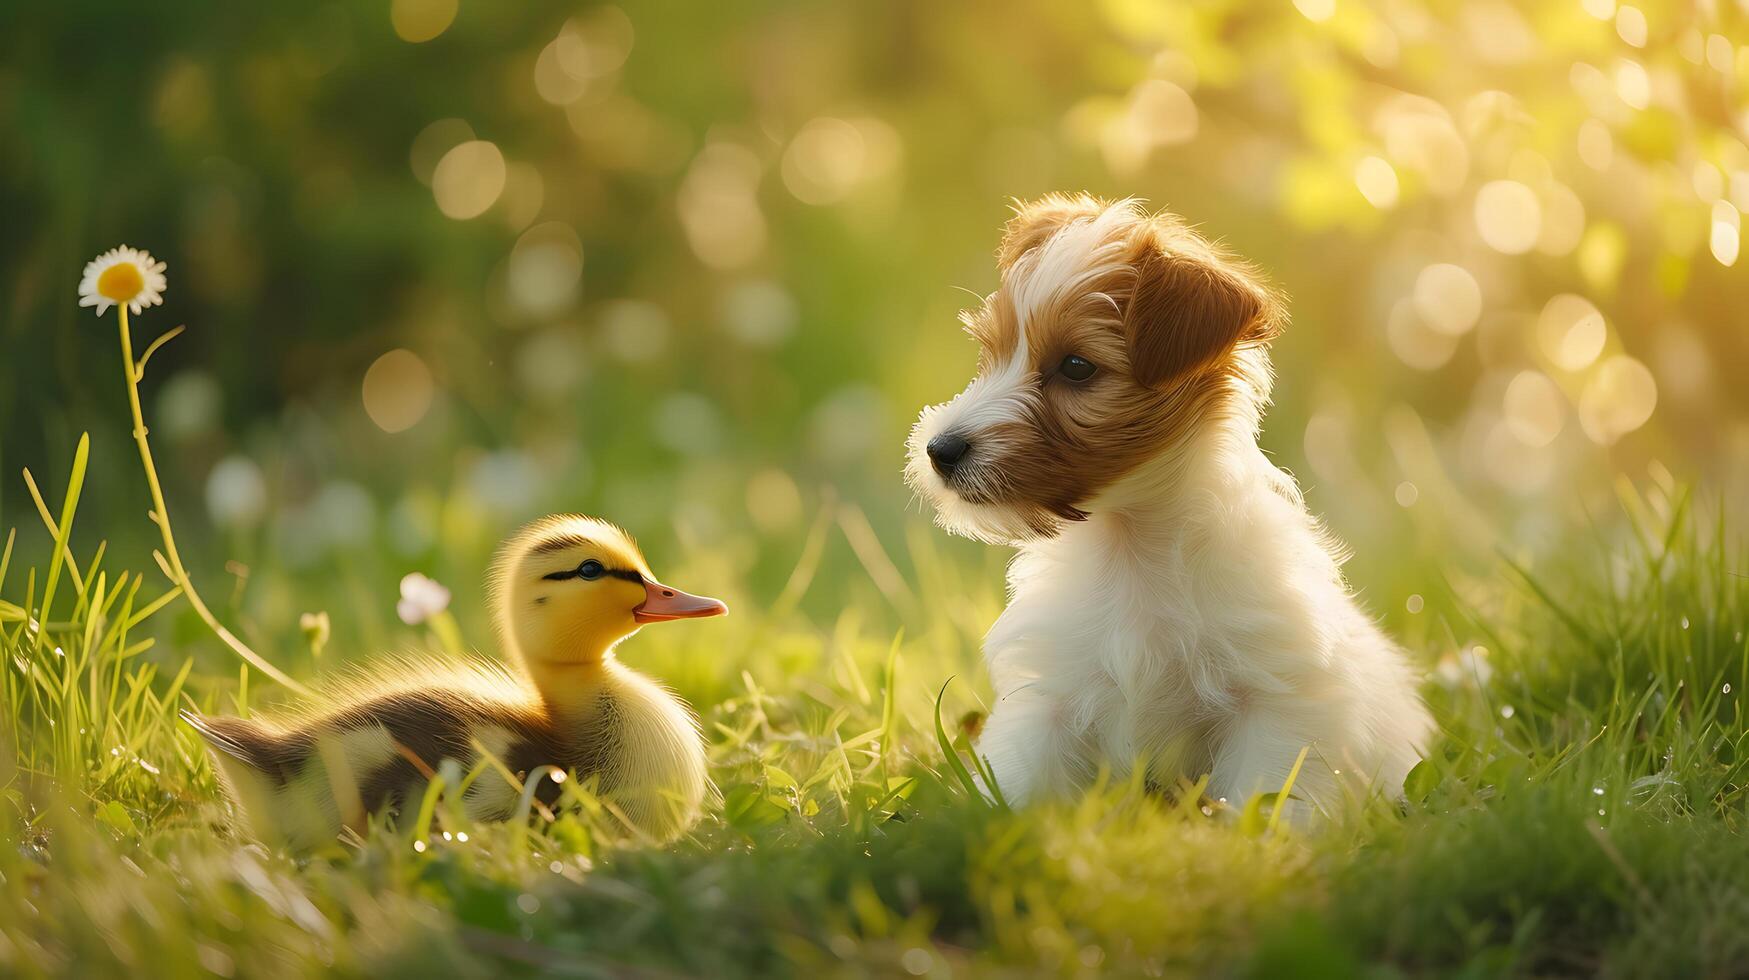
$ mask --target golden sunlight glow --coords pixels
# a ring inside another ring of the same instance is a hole
[[[362,399],[367,414],[376,425],[387,433],[398,433],[411,428],[425,416],[433,401],[435,387],[432,374],[422,359],[412,352],[404,349],[394,349],[380,356],[366,371],[362,385]]]
[[[1134,174],[1142,168],[1157,149],[1186,143],[1195,138],[1199,130],[1200,118],[1194,99],[1182,84],[1162,78],[1148,78],[1135,86],[1122,110],[1106,119],[1098,134],[1099,146],[1108,166],[1117,173]]]
[[[495,144],[484,140],[471,140],[454,146],[438,162],[432,174],[432,190],[439,209],[448,217],[459,220],[472,219],[484,213],[497,201],[505,186],[507,171],[505,159]]]
[[[1387,340],[1392,350],[1404,364],[1417,370],[1432,371],[1447,363],[1455,351],[1459,338],[1457,334],[1431,329],[1418,312],[1414,300],[1402,300],[1394,306],[1387,321]]]
[[[1455,264],[1440,263],[1426,266],[1418,276],[1414,285],[1413,300],[1415,311],[1428,327],[1438,332],[1454,336],[1464,334],[1473,328],[1479,319],[1482,307],[1482,295],[1477,279],[1466,269]]]
[[[1565,422],[1565,399],[1560,390],[1548,376],[1536,370],[1525,370],[1516,375],[1508,385],[1503,395],[1502,412],[1506,426],[1513,436],[1528,447],[1540,447],[1548,445],[1560,434]]]
[[[1585,121],[1578,130],[1577,150],[1581,160],[1594,170],[1603,171],[1608,169],[1613,161],[1613,137],[1607,125],[1598,119],[1592,118]]]
[[[1561,294],[1551,298],[1545,305],[1538,318],[1536,332],[1539,345],[1546,357],[1560,369],[1571,372],[1581,371],[1591,365],[1602,352],[1607,336],[1605,320],[1594,304],[1585,298],[1574,294]]]
[[[564,311],[577,298],[582,275],[584,258],[579,237],[571,226],[562,222],[544,222],[531,228],[518,239],[506,264],[506,283],[510,302],[521,312],[534,317],[548,317]]]
[[[1620,353],[1606,359],[1586,385],[1579,400],[1578,411],[1581,427],[1588,437],[1600,445],[1610,445],[1626,434],[1642,426],[1650,419],[1657,402],[1657,386],[1649,369],[1633,357]]]
[[[1355,172],[1355,183],[1362,196],[1375,207],[1384,210],[1394,207],[1399,199],[1399,181],[1395,170],[1388,161],[1376,156],[1367,156],[1357,164]]]
[[[1309,20],[1316,23],[1325,21],[1334,15],[1336,8],[1335,0],[1293,0],[1294,7]]]
[[[865,146],[861,132],[846,120],[828,117],[821,117],[809,121],[798,132],[783,155],[781,173],[784,184],[797,199],[810,204],[822,205],[837,202],[849,192],[861,175],[865,157]]]
[[[1541,207],[1534,191],[1523,183],[1510,180],[1494,180],[1483,185],[1476,196],[1474,214],[1477,229],[1484,242],[1497,251],[1511,255],[1525,254],[1536,245],[1542,229]]]
[[[1462,188],[1469,172],[1469,149],[1447,110],[1437,102],[1417,96],[1402,95],[1396,97],[1379,112],[1374,125],[1384,138],[1388,156],[1399,168],[1406,167],[1420,173],[1430,191],[1439,195],[1454,194]]]
[[[416,178],[422,183],[429,186],[438,163],[447,152],[458,145],[476,138],[472,127],[464,120],[457,118],[444,118],[428,123],[414,138],[409,149],[409,165]]]
[[[1721,199],[1713,203],[1711,231],[1709,241],[1711,253],[1720,264],[1727,267],[1733,266],[1739,254],[1740,240],[1740,215],[1736,208],[1728,201]]]
[[[681,184],[677,201],[682,225],[692,249],[701,261],[714,268],[731,269],[748,265],[765,249],[768,233],[766,219],[757,199],[757,188],[763,168],[758,157],[742,145],[728,141],[717,141],[708,144],[696,157]]]
[[[1536,250],[1545,255],[1562,256],[1571,253],[1582,239],[1586,223],[1586,215],[1583,200],[1570,188],[1560,183],[1550,183],[1541,195],[1542,228],[1536,243]]]
[[[1616,92],[1621,101],[1633,108],[1642,110],[1648,107],[1651,97],[1651,79],[1645,67],[1636,61],[1624,58],[1617,62],[1614,78]]]
[[[628,16],[617,7],[603,6],[566,22],[553,40],[540,53],[534,65],[534,85],[541,98],[554,105],[569,105],[583,101],[597,101],[611,91],[616,82],[616,74],[628,58],[633,44],[634,28]]]
[[[420,43],[432,40],[444,33],[452,23],[458,11],[458,0],[391,0],[391,20],[397,36],[410,43]]]
[[[1624,5],[1617,10],[1615,20],[1617,33],[1623,42],[1633,47],[1640,48],[1646,46],[1648,35],[1648,24],[1645,14],[1636,7]]]

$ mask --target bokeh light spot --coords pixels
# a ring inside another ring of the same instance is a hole
[[[1367,156],[1356,165],[1355,184],[1362,195],[1373,206],[1382,210],[1394,207],[1399,199],[1399,183],[1397,175],[1391,164],[1378,156]]]
[[[467,220],[480,216],[497,201],[505,186],[507,174],[505,159],[496,145],[485,140],[471,140],[452,147],[439,161],[432,176],[432,190],[439,209],[448,217],[459,220]]]
[[[1504,392],[1502,410],[1506,425],[1515,438],[1529,447],[1541,447],[1549,444],[1561,433],[1565,419],[1565,400],[1560,390],[1548,376],[1538,371],[1526,370],[1516,374]]]
[[[1652,415],[1657,403],[1657,387],[1653,375],[1645,365],[1631,356],[1619,353],[1605,360],[1586,385],[1579,400],[1578,411],[1581,427],[1588,437],[1600,445],[1608,445],[1645,424]]]
[[[1565,256],[1576,248],[1584,233],[1586,217],[1583,201],[1571,188],[1559,183],[1549,183],[1542,196],[1542,227],[1536,243],[1536,250],[1544,255]]]
[[[821,205],[833,203],[843,198],[857,182],[863,169],[865,148],[861,132],[853,124],[841,119],[821,116],[806,123],[791,142],[782,159],[781,174],[784,184],[797,199],[809,204]]]
[[[764,250],[768,235],[767,223],[755,194],[763,168],[757,156],[744,146],[726,140],[708,143],[695,159],[682,182],[677,199],[681,221],[694,252],[703,263],[717,269],[733,269],[749,264]]]
[[[205,488],[205,494],[208,511],[215,525],[222,528],[247,528],[257,525],[265,513],[267,506],[267,488],[265,479],[259,467],[250,458],[240,455],[230,455],[219,461],[209,473]]]
[[[1607,336],[1606,322],[1598,309],[1586,298],[1573,294],[1561,294],[1553,297],[1546,303],[1537,320],[1536,333],[1539,345],[1546,357],[1559,368],[1572,372],[1581,371],[1593,363],[1602,352]]]
[[[1709,244],[1711,253],[1720,264],[1727,267],[1733,266],[1739,254],[1740,242],[1740,214],[1729,201],[1719,200],[1713,204]]]
[[[1523,183],[1510,180],[1495,180],[1483,185],[1477,193],[1474,209],[1476,226],[1484,242],[1497,251],[1511,255],[1525,254],[1536,245],[1542,229],[1541,208],[1534,191]]]
[[[458,0],[391,0],[391,20],[397,36],[410,43],[420,43],[432,40],[444,33],[452,23],[458,11]]]
[[[1482,307],[1482,292],[1474,276],[1462,266],[1448,263],[1437,263],[1425,267],[1416,278],[1413,294],[1414,309],[1426,326],[1438,332],[1456,336],[1470,331],[1479,320]]]
[[[462,143],[475,139],[474,130],[466,121],[458,118],[443,118],[426,125],[413,139],[409,153],[409,163],[416,178],[426,185],[431,185],[434,172],[440,160],[452,149]]]
[[[1403,363],[1418,370],[1431,371],[1441,367],[1450,360],[1457,346],[1458,335],[1430,329],[1418,313],[1413,300],[1404,300],[1395,305],[1387,322],[1387,340],[1392,350]]]
[[[1645,67],[1635,60],[1623,58],[1617,62],[1614,78],[1616,93],[1622,102],[1635,109],[1646,109],[1650,103],[1651,95],[1651,79]]]
[[[433,376],[423,360],[408,349],[394,349],[380,356],[367,370],[363,379],[362,396],[366,413],[377,426],[387,433],[399,433],[412,427],[424,417],[432,404],[435,388]]]
[[[511,303],[520,311],[534,317],[545,317],[561,312],[576,300],[579,294],[584,259],[578,234],[564,222],[545,222],[530,229],[519,238],[510,255],[507,268],[507,285]]]
[[[609,351],[620,360],[629,363],[645,363],[653,361],[665,354],[668,348],[671,327],[668,315],[659,305],[641,300],[623,299],[607,303],[600,311],[600,325],[604,342]]]
[[[1646,46],[1648,35],[1648,24],[1645,14],[1635,6],[1623,5],[1616,10],[1615,21],[1617,33],[1623,42],[1633,47],[1639,48]]]
[[[1440,195],[1454,194],[1462,188],[1469,172],[1469,150],[1447,110],[1437,102],[1417,96],[1403,95],[1395,98],[1380,111],[1375,126],[1384,138],[1388,157],[1400,167],[1407,167],[1421,174],[1429,190]]]
[[[1613,137],[1607,125],[1600,120],[1592,118],[1581,124],[1577,136],[1577,151],[1581,161],[1594,170],[1607,171],[1613,162],[1614,150]]]

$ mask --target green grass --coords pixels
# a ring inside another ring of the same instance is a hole
[[[4,849],[0,851],[0,975],[502,975],[508,969],[577,976],[1060,975],[1743,975],[1749,968],[1749,746],[1740,705],[1749,683],[1749,581],[1721,514],[1697,517],[1683,497],[1625,495],[1627,517],[1532,570],[1509,563],[1430,600],[1431,650],[1480,642],[1489,651],[1428,685],[1444,735],[1436,753],[1411,775],[1407,805],[1354,810],[1306,836],[1212,807],[1191,789],[1166,796],[1111,782],[1075,801],[1013,813],[973,797],[945,743],[962,743],[979,687],[976,636],[999,608],[999,582],[938,552],[927,529],[915,528],[894,561],[858,511],[826,502],[784,589],[708,628],[649,630],[626,648],[628,660],[674,683],[701,710],[722,799],[692,836],[665,850],[623,842],[581,792],[556,813],[506,825],[470,825],[435,794],[421,814],[310,856],[271,853],[234,837],[198,739],[174,720],[178,707],[245,711],[276,696],[246,675],[153,645],[153,631],[174,636],[181,605],[150,576],[113,568],[114,556],[71,549],[86,453],[82,445],[59,509],[42,508],[56,539],[47,554],[0,558],[0,675]],[[801,611],[825,536],[848,534],[874,585],[825,621]]]

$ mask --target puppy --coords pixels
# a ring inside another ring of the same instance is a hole
[[[1403,654],[1359,607],[1340,574],[1341,550],[1309,512],[1293,479],[1270,462],[1255,443],[1273,378],[1265,346],[1285,325],[1282,305],[1249,268],[1227,257],[1170,213],[1147,214],[1134,201],[1052,196],[1019,206],[998,247],[1000,287],[961,319],[980,347],[977,375],[956,398],[923,411],[908,440],[907,478],[950,531],[1019,549],[1008,574],[1010,602],[984,640],[997,699],[978,744],[1007,800],[1020,804],[1076,790],[1107,766],[1121,777],[1141,765],[1155,785],[1210,773],[1209,794],[1238,805],[1251,794],[1279,791],[1303,748],[1310,751],[1293,788],[1295,818],[1374,791],[1396,796],[1432,725]]]

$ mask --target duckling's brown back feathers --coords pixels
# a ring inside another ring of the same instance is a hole
[[[180,712],[181,718],[197,731],[210,746],[270,778],[278,785],[284,785],[291,771],[304,760],[306,754],[256,723],[237,717],[203,716],[187,709]]]
[[[444,760],[453,758],[469,768],[479,760],[481,745],[517,776],[549,764],[585,777],[599,774],[605,778],[621,744],[613,695],[605,690],[597,695],[590,718],[560,725],[532,703],[505,703],[450,689],[404,689],[348,704],[329,713],[300,719],[277,726],[236,718],[182,714],[213,748],[265,780],[269,791],[282,796],[282,806],[306,804],[293,796],[334,793],[330,763],[340,761],[350,770],[346,782],[355,788],[357,803],[367,812],[402,809],[418,795]],[[478,817],[503,820],[513,810],[518,794],[499,785],[502,781],[488,774],[475,781],[468,794]],[[545,780],[536,788],[544,802],[554,802],[558,786]],[[324,743],[341,752],[337,761]]]

